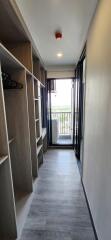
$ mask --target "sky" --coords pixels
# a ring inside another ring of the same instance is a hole
[[[55,107],[59,106],[61,107],[68,106],[66,107],[71,107],[71,92],[72,80],[70,79],[60,79],[62,80],[58,79],[60,80],[56,80],[56,92],[51,94],[51,96],[52,108],[53,106]]]

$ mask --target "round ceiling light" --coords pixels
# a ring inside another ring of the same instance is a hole
[[[58,54],[57,52],[57,57],[59,58],[63,57],[63,53],[59,52]]]

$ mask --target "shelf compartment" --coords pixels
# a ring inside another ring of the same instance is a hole
[[[33,187],[32,180],[31,162],[30,145],[30,140],[29,123],[29,119],[27,103],[27,95],[26,78],[26,74],[25,70],[21,70],[17,69],[16,71],[12,69],[10,73],[12,78],[19,82],[23,84],[23,88],[21,91],[17,90],[10,91],[8,90],[4,90],[4,96],[5,104],[6,116],[8,135],[9,142],[13,136],[14,136],[16,140],[14,144],[10,144],[10,148],[11,164],[13,181],[14,189],[20,189],[20,191],[31,192]]]
[[[36,140],[35,142],[36,136],[36,125],[37,125],[35,121],[35,109],[34,92],[34,80],[28,73],[27,78],[27,88],[28,104],[29,121],[30,138],[31,152],[32,174],[32,175],[35,179],[37,177],[38,173],[37,161],[36,146]]]
[[[12,43],[5,43],[6,48],[22,63],[31,73],[32,71],[32,48],[31,43],[27,41],[28,42]]]
[[[24,69],[24,68],[23,64],[19,62],[20,61],[16,59],[4,46],[0,43],[0,59],[2,63],[2,67],[5,69],[6,67],[7,71],[9,69]]]
[[[35,118],[38,119],[39,119],[39,104],[38,103],[40,102],[36,101],[35,102]]]
[[[40,80],[43,85],[45,85],[45,71],[43,67],[41,65],[41,79]]]
[[[37,82],[34,78],[34,98],[37,99],[38,99],[38,80]]]
[[[8,155],[0,157],[0,165],[5,162],[8,158]]]
[[[33,73],[38,80],[40,80],[41,75],[40,68],[40,62],[38,58],[34,56],[33,57]]]
[[[11,53],[9,51],[4,45],[0,43],[0,60],[2,63],[2,65],[3,69],[8,71],[14,69],[12,70],[17,69],[26,70],[27,74],[31,76],[35,79],[36,82],[38,82],[38,80],[36,76],[32,73],[31,68],[29,71],[26,66],[25,66]],[[44,88],[44,86],[40,81],[41,86],[43,86]]]
[[[24,192],[17,191],[16,193],[15,191],[15,201],[16,213],[17,229],[20,237],[24,224],[25,220],[26,222],[27,215],[29,211],[33,195],[34,194],[28,194]]]

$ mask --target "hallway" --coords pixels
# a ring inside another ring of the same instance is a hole
[[[34,196],[30,210],[22,233],[21,240],[95,240],[95,238],[92,227],[88,210],[81,183],[78,169],[76,161],[74,158],[74,154],[72,150],[49,150],[45,155],[44,163],[41,167],[39,172],[39,176],[37,181],[37,185],[35,188]]]

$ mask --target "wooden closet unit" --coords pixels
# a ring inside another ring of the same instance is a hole
[[[27,214],[29,209],[29,202],[31,202],[32,194],[35,182],[34,180],[36,179],[39,173],[39,168],[43,160],[43,137],[41,107],[41,94],[40,87],[45,88],[45,72],[44,65],[37,52],[33,41],[24,22],[23,25],[18,13],[19,10],[15,11],[15,5],[13,6],[13,1],[1,0],[0,3],[0,9],[2,9],[0,16],[0,20],[3,24],[3,26],[0,30],[0,101],[0,239],[9,239],[14,240],[19,237]],[[10,85],[13,81],[17,87],[6,87],[9,80]],[[3,75],[4,73],[8,76],[5,81]]]
[[[32,51],[32,46],[30,42],[25,42],[7,43],[5,42],[4,44],[7,49],[23,64],[31,73],[33,70],[33,66]]]

